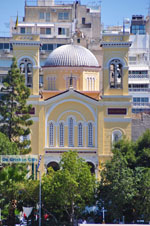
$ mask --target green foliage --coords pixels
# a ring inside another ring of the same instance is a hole
[[[79,217],[86,206],[92,204],[94,198],[94,194],[96,186],[95,177],[91,174],[90,169],[86,162],[82,159],[78,157],[77,153],[72,151],[63,154],[60,164],[60,170],[54,171],[50,168],[48,175],[44,175],[42,186],[42,197],[45,206],[51,213],[55,215],[57,219],[63,221],[65,217],[68,221],[73,224],[74,219]]]
[[[19,152],[17,148],[17,145],[14,143],[10,142],[10,141],[6,135],[0,132],[0,155],[11,155],[18,154]]]
[[[17,198],[19,201],[20,207],[25,206],[29,206],[36,207],[36,205],[39,201],[39,181],[37,180],[25,180],[25,181],[19,184],[19,190]]]
[[[11,201],[17,199],[19,186],[19,183],[25,180],[25,177],[27,173],[26,166],[22,164],[1,164],[0,173],[0,205],[2,209],[2,215],[6,217],[8,217],[8,214],[11,203]],[[19,153],[18,149],[16,144],[10,141],[8,137],[6,137],[6,135],[0,132],[0,155],[14,155]]]
[[[113,222],[114,219],[122,219],[122,216],[125,216],[126,223],[136,222],[139,218],[149,222],[150,218],[150,167],[150,131],[148,130],[134,143],[126,140],[122,140],[115,144],[113,151],[113,156],[111,160],[106,163],[105,167],[102,171],[100,184],[99,195],[100,205],[105,207],[108,211],[107,214],[109,222]]]
[[[30,151],[29,147],[30,141],[28,141],[20,142],[20,137],[22,136],[26,136],[30,133],[30,129],[28,127],[32,124],[32,120],[30,120],[30,115],[29,113],[32,107],[31,105],[26,105],[26,101],[28,98],[30,94],[30,90],[25,84],[25,80],[24,75],[20,74],[20,70],[17,67],[17,63],[15,58],[13,58],[13,63],[12,61],[11,69],[6,77],[3,82],[4,86],[1,91],[5,95],[2,95],[0,102],[0,115],[1,113],[0,122],[0,131],[4,133],[8,137],[10,141],[12,141],[16,143],[21,153],[27,153]]]
[[[8,214],[10,203],[12,200],[17,199],[19,188],[19,183],[25,180],[25,177],[27,173],[24,166],[16,164],[18,165],[13,164],[15,165],[10,165],[3,167],[0,171],[0,188],[1,194],[0,201],[0,205],[2,209],[2,214],[7,213],[7,217],[8,215]]]

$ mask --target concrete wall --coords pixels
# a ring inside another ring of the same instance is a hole
[[[139,138],[138,137],[142,135],[146,130],[146,129],[150,129],[150,115],[148,114],[140,113],[142,114],[133,115],[132,122],[132,140],[135,141]]]

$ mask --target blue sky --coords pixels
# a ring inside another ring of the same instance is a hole
[[[150,3],[150,0],[102,0],[101,4],[102,18],[102,22],[106,25],[122,25],[123,18],[131,18],[132,15],[137,14],[141,14],[146,16],[148,12],[148,8]],[[15,20],[18,10],[19,20],[22,20],[22,18],[24,14],[24,5],[25,0],[0,0],[0,37],[4,32],[5,34],[9,33],[9,25],[10,17],[12,17],[14,21]],[[81,3],[84,4],[91,2],[99,2],[99,0],[81,0]]]

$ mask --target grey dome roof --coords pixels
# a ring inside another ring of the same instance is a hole
[[[51,53],[50,54],[45,63],[44,67],[63,66],[86,67],[99,67],[98,61],[97,60],[93,53],[91,52],[87,49],[81,46],[72,44],[70,45],[65,45],[61,46],[56,49]]]

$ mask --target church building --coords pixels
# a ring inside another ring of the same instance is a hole
[[[14,34],[12,42],[13,48],[13,53],[17,60],[19,69],[25,76],[26,85],[31,88],[31,94],[27,104],[32,104],[33,108],[32,115],[33,124],[31,127],[31,133],[29,139],[31,139],[32,154],[41,156],[41,163],[40,168],[43,173],[51,165],[55,170],[59,169],[59,164],[62,153],[66,152],[70,150],[77,151],[79,155],[91,166],[91,170],[98,177],[100,168],[102,163],[111,158],[112,154],[111,150],[113,143],[120,139],[124,136],[131,140],[131,96],[128,95],[128,50],[131,44],[129,41],[129,35],[125,33],[104,35],[101,44],[103,52],[103,65],[99,65],[97,59],[89,50],[82,46],[72,44],[62,45],[51,52],[42,68],[40,67],[39,58],[39,50],[41,43],[38,35],[33,35],[23,34],[25,35]],[[40,85],[39,78],[39,71],[43,69],[43,86]]]

